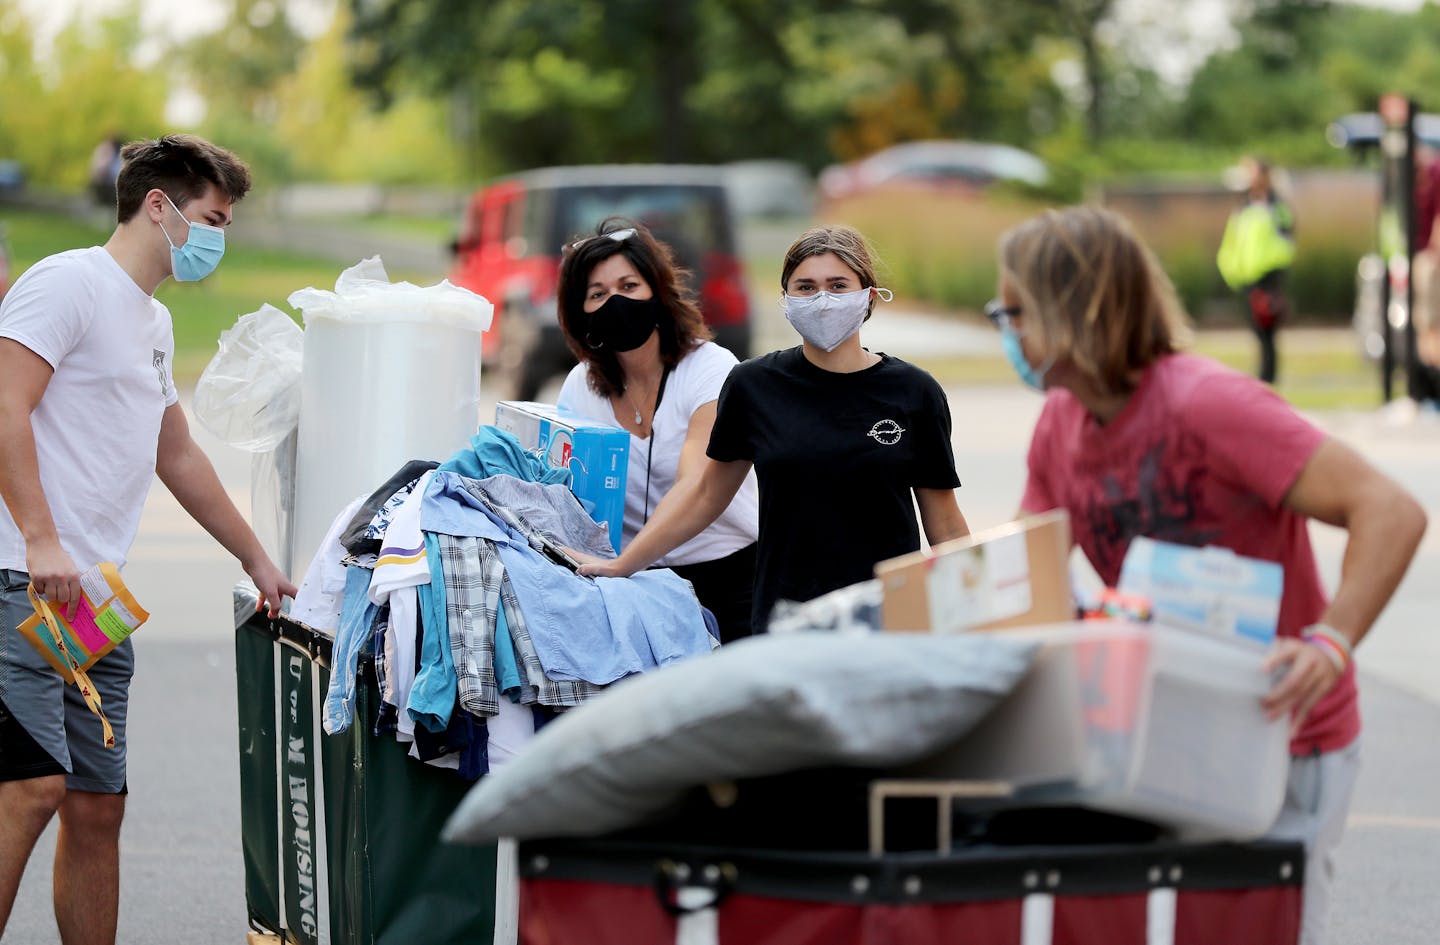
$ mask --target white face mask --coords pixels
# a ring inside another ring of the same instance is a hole
[[[870,287],[853,292],[839,293],[821,291],[805,296],[786,295],[782,297],[782,306],[789,322],[807,343],[826,352],[832,351],[858,331],[869,311]],[[888,302],[893,296],[889,289],[880,288],[875,290],[881,299]]]

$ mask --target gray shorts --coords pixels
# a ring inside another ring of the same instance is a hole
[[[88,673],[115,733],[116,747],[105,748],[100,720],[89,710],[75,685],[65,683],[34,646],[14,629],[33,613],[26,591],[29,576],[20,571],[0,570],[0,705],[0,782],[65,773],[67,789],[117,795],[126,792],[126,723],[130,682],[134,666],[133,644],[129,638],[93,666]]]
[[[1307,852],[1303,897],[1303,909],[1300,945],[1322,945],[1326,940],[1326,920],[1335,878],[1334,853],[1343,835],[1353,792],[1360,768],[1360,741],[1358,737],[1351,745],[1330,753],[1291,758],[1286,797],[1279,818],[1266,837],[1303,842]]]

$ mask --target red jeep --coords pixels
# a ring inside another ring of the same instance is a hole
[[[556,287],[562,246],[590,232],[605,216],[621,215],[645,224],[674,250],[681,265],[690,270],[705,319],[716,333],[716,341],[742,359],[749,357],[751,337],[749,298],[737,252],[729,200],[719,168],[675,165],[614,165],[546,168],[508,176],[476,192],[468,203],[454,248],[456,257],[450,280],[483,295],[495,305],[495,322],[483,337],[482,360],[504,376],[505,396],[533,400],[549,378],[567,371],[574,362],[565,345],[556,314]]]

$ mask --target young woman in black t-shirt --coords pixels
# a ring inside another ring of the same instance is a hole
[[[628,576],[704,529],[726,508],[753,465],[760,485],[760,524],[753,627],[761,631],[778,599],[802,601],[872,577],[875,562],[920,549],[919,525],[931,544],[967,535],[969,529],[953,494],[958,482],[950,441],[951,420],[944,392],[929,374],[901,360],[862,348],[858,332],[879,298],[889,299],[889,291],[876,287],[873,262],[862,235],[849,227],[833,226],[808,230],[787,250],[781,280],[786,317],[801,336],[802,345],[747,361],[734,368],[721,392],[706,461],[699,475],[671,491],[619,557],[608,561],[588,559],[581,573],[599,576]]]

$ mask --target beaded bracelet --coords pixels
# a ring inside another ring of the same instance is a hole
[[[1320,647],[1325,652],[1338,672],[1343,673],[1352,659],[1353,654],[1351,642],[1331,626],[1317,623],[1306,629],[1302,635],[1307,642]]]

